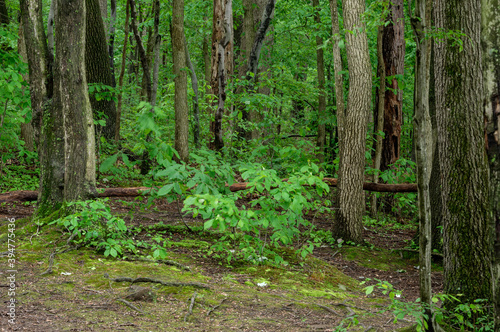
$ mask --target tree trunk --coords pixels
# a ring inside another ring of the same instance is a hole
[[[34,151],[34,129],[32,124],[30,120],[30,122],[25,122],[21,123],[21,138],[25,143],[25,149],[29,151]],[[22,20],[19,22],[18,35],[18,52],[22,60],[26,63],[28,62],[26,50],[26,44],[24,36],[24,30]],[[23,75],[23,79],[27,82],[29,82],[29,74]],[[27,118],[24,115],[23,118]]]
[[[204,36],[203,41],[203,49],[202,49],[204,64],[204,76],[205,80],[206,88],[205,94],[210,94],[211,88],[210,89],[211,77],[211,57],[212,59],[210,44],[210,34],[209,36],[208,34]]]
[[[340,157],[339,168],[338,203],[339,209],[337,213],[336,228],[336,233],[345,240],[360,243],[362,239],[362,219],[365,208],[365,202],[363,188],[367,124],[371,101],[371,68],[369,56],[366,29],[361,17],[365,10],[365,2],[361,0],[345,0],[343,4],[344,22],[345,30],[350,31],[346,35],[346,46],[349,74],[349,89],[347,110],[341,124],[343,129],[340,133],[341,140],[339,150]]]
[[[377,69],[380,85],[377,90],[376,101],[377,99],[377,104],[375,107],[375,121],[374,136],[376,136],[375,153],[373,164],[374,173],[373,176],[373,182],[378,183],[381,163],[383,144],[383,135],[380,133],[383,132],[384,124],[385,95],[386,85],[385,66],[383,54],[383,33],[384,27],[379,25],[378,29],[377,40],[377,52],[378,64]],[[370,213],[373,218],[377,218],[377,197],[376,193],[371,195]]]
[[[402,120],[402,92],[398,85],[398,78],[394,77],[396,75],[402,76],[404,72],[405,42],[404,35],[404,0],[394,0],[389,2],[389,8],[390,12],[387,20],[389,23],[384,27],[383,38],[383,49],[386,77],[393,76],[389,84],[385,92],[384,133],[383,148],[381,166],[382,171],[386,170],[389,165],[397,161],[400,156],[400,143]]]
[[[184,33],[184,0],[174,0],[173,3],[172,37],[174,74],[175,92],[174,102],[175,112],[175,148],[179,155],[180,160],[187,163],[189,158],[188,140],[189,132],[189,126],[188,122],[189,116],[187,97],[187,73],[185,69],[186,65],[186,49]]]
[[[317,66],[318,88],[318,131],[316,143],[316,146],[319,150],[316,157],[319,159],[319,163],[324,163],[324,158],[326,135],[325,127],[326,117],[326,98],[325,81],[324,58],[322,44],[323,46],[323,38],[319,34],[319,28],[321,24],[320,11],[321,10],[319,0],[312,0],[312,4],[314,8],[314,19],[318,27],[316,38],[316,54]]]
[[[39,145],[40,139],[40,133],[42,126],[44,100],[52,97],[52,87],[53,83],[52,76],[52,64],[50,61],[46,40],[42,14],[42,1],[23,1],[20,2],[21,16],[29,70],[30,90],[32,113],[32,123],[34,131],[35,142]]]
[[[86,40],[86,9],[84,0],[58,0],[56,20],[56,58],[55,65],[56,71],[54,97],[52,108],[53,112],[61,112],[64,131],[64,200],[68,201],[89,199],[97,196],[95,185],[95,134],[92,113],[88,93],[85,64]],[[107,61],[107,53],[105,49],[104,54]],[[107,67],[109,62],[105,61]]]
[[[200,143],[199,141],[200,131],[199,98],[199,94],[198,79],[195,70],[194,66],[190,58],[188,46],[186,41],[185,34],[184,37],[185,53],[186,63],[188,67],[191,79],[192,86],[193,92],[193,110],[194,126],[193,124],[194,130],[194,143],[196,148],[199,148]]]
[[[108,26],[107,21],[108,23],[108,21],[107,0],[98,0],[99,4],[100,14],[103,24],[105,33],[105,38],[107,45],[109,41]],[[89,0],[85,0],[87,1]]]
[[[4,0],[0,0],[0,25],[8,25],[10,20],[9,19],[8,9],[6,5],[6,1]]]
[[[160,1],[156,0],[153,5],[154,17],[154,26],[153,33],[151,37],[151,44],[153,45],[152,56],[152,60],[147,60],[153,65],[152,82],[152,87],[151,104],[153,107],[156,106],[157,93],[159,81],[159,72],[160,58],[161,36],[159,33],[160,15]]]
[[[148,102],[151,102],[152,93],[151,76],[149,62],[147,58],[146,51],[143,44],[138,28],[136,9],[134,0],[129,0],[130,4],[132,24],[133,31],[136,42],[136,46],[138,50],[141,64],[143,71],[143,80],[146,85],[146,94]]]
[[[127,45],[129,33],[129,25],[130,9],[130,5],[129,0],[127,0],[126,5],[126,16],[124,30],[124,43],[122,51],[122,59],[118,85],[118,91],[119,91],[117,99],[116,125],[115,130],[115,142],[119,142],[120,138],[121,115],[122,111],[122,100],[123,96],[121,90],[123,83],[126,61],[126,57]]]
[[[436,27],[447,31],[460,31],[466,35],[463,39],[463,45],[459,45],[450,38],[436,44],[435,60],[438,133],[438,140],[442,183],[444,242],[444,289],[447,294],[463,294],[462,300],[471,302],[476,299],[485,299],[492,300],[491,267],[491,244],[489,217],[489,198],[487,188],[489,188],[488,171],[484,148],[483,88],[482,81],[481,20],[481,0],[475,0],[466,2],[454,0],[438,0],[436,8]]]
[[[214,119],[210,122],[210,130],[212,137],[209,146],[212,150],[220,151],[224,147],[222,128],[222,119],[224,112],[224,107],[226,96],[225,88],[227,83],[227,76],[231,73],[226,70],[233,67],[228,63],[232,58],[226,58],[226,54],[232,54],[232,33],[233,29],[232,22],[232,0],[214,0],[213,15],[212,44],[211,75],[211,93],[215,96],[217,96],[212,105],[215,109]]]
[[[110,3],[110,11],[111,9],[110,17],[109,38],[109,42],[108,49],[111,72],[111,73],[113,84],[112,86],[115,87],[116,85],[114,59],[114,47],[115,37],[116,25],[115,27],[116,21],[116,0],[111,0]],[[128,38],[128,33],[125,37],[125,39]]]
[[[433,321],[431,308],[432,302],[431,271],[431,226],[432,220],[431,215],[430,184],[433,155],[433,148],[432,127],[429,108],[430,66],[432,40],[426,37],[431,26],[431,18],[432,0],[417,0],[415,7],[415,16],[410,19],[413,27],[417,48],[415,72],[414,108],[415,112],[414,123],[414,138],[417,167],[419,221],[419,264],[420,294],[421,302],[426,305],[424,309],[427,320],[428,331],[433,331],[437,329]]]
[[[88,83],[98,83],[110,86],[114,85],[109,59],[108,48],[105,35],[105,30],[102,19],[99,4],[99,0],[86,0],[86,38],[85,61],[87,80]],[[94,119],[100,119],[104,117],[106,123],[104,127],[99,126],[96,128],[97,132],[102,132],[103,136],[108,140],[114,139],[116,128],[116,106],[114,100],[103,98],[99,101],[94,94],[90,98]]]
[[[490,228],[492,231],[493,248],[492,257],[492,277],[495,331],[500,331],[500,9],[498,0],[482,0],[483,45],[484,63],[485,111],[486,119],[488,120],[486,129],[487,139],[487,152],[490,170],[490,205],[492,218]]]

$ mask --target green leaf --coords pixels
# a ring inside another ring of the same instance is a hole
[[[158,196],[164,196],[170,193],[170,192],[174,186],[174,184],[168,184],[164,186],[157,192]]]
[[[115,163],[117,161],[118,155],[119,154],[114,154],[116,155],[113,155],[104,160],[101,164],[99,170],[104,173],[108,171]]]

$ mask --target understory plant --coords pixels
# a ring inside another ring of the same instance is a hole
[[[328,185],[323,182],[323,175],[316,164],[312,163],[291,174],[287,180],[282,180],[274,169],[266,169],[260,164],[250,164],[240,167],[241,176],[247,182],[245,191],[239,191],[226,195],[209,193],[201,194],[192,194],[185,199],[183,211],[191,212],[194,217],[200,215],[206,220],[204,226],[205,230],[214,229],[223,234],[219,241],[210,248],[214,251],[224,252],[228,262],[236,258],[242,258],[257,263],[273,258],[274,263],[284,263],[284,259],[277,252],[280,246],[291,246],[301,233],[301,229],[311,228],[311,223],[305,218],[308,213],[314,210],[327,211],[330,202],[323,197],[330,191]],[[303,258],[314,249],[314,242],[309,241],[296,250]],[[237,204],[238,200],[244,196],[254,198],[250,201],[249,206]]]

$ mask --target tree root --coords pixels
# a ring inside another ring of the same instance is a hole
[[[188,286],[204,289],[210,289],[210,286],[209,286],[205,284],[193,282],[184,283],[180,282],[167,282],[159,280],[146,277],[141,277],[133,279],[134,278],[127,277],[109,278],[109,275],[105,274],[104,277],[109,279],[110,281],[119,282],[131,282],[129,283],[146,282],[157,283],[161,284],[165,286],[184,287],[190,287]]]
[[[124,303],[126,305],[132,309],[137,311],[142,314],[145,314],[142,310],[138,308],[134,305],[128,301],[125,300],[121,298],[117,298],[119,299],[116,299],[116,301]]]
[[[51,274],[53,273],[52,267],[53,269],[55,255],[60,254],[62,254],[76,249],[79,247],[70,247],[68,246],[67,248],[59,252],[52,252],[49,257],[49,265],[47,269],[47,270],[40,274],[40,276]]]
[[[226,299],[227,301],[227,297],[225,298],[217,305],[213,307],[207,312],[207,316],[209,316],[211,312],[215,311],[218,308],[225,302]]]
[[[190,271],[191,271],[190,267],[174,261],[170,260],[156,260],[144,258],[135,258],[127,257],[129,258],[125,258],[125,260],[130,261],[138,261],[145,262],[158,263],[162,263],[168,265],[175,266],[183,270]]]
[[[186,322],[188,317],[192,314],[192,309],[193,311],[194,304],[197,294],[197,292],[195,291],[191,299],[191,304],[190,302],[189,310],[185,317],[184,318],[184,322]]]

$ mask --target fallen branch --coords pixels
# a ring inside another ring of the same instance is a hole
[[[338,316],[342,316],[341,315],[332,309],[326,306],[319,304],[314,304],[317,306],[325,310]]]
[[[411,192],[417,192],[417,185],[412,183],[400,184],[388,184],[367,182],[363,184],[363,189],[367,191],[400,193]],[[98,197],[102,198],[105,197],[136,197],[142,195],[148,195],[151,188],[147,187],[131,187],[127,188],[107,188],[102,192],[98,193]],[[38,196],[38,191],[10,191],[12,192],[0,193],[0,203],[9,202],[21,202],[36,201]],[[234,192],[249,189],[249,185],[248,182],[243,182],[239,183],[236,183],[229,186],[230,191]],[[337,178],[325,178],[322,180],[330,186],[335,187],[337,186]],[[284,179],[286,182],[288,179]]]
[[[186,322],[188,317],[192,314],[192,309],[193,311],[194,304],[197,294],[197,292],[195,291],[191,299],[191,304],[190,302],[189,310],[185,317],[184,318],[184,322]]]
[[[137,311],[142,314],[144,314],[144,312],[128,301],[127,301],[123,299],[120,298],[115,300],[123,303],[132,309]]]
[[[143,282],[157,283],[161,284],[165,286],[184,287],[190,287],[188,286],[204,289],[211,289],[208,285],[200,283],[192,282],[185,283],[179,282],[167,282],[159,280],[146,277],[139,277],[134,279],[129,277],[127,277],[109,278],[109,275],[105,274],[104,277],[109,279],[110,281],[119,282],[128,282],[132,283]]]
[[[179,268],[187,271],[191,271],[190,267],[174,261],[170,260],[162,260],[164,259],[156,260],[144,258],[138,258],[128,257],[123,260],[132,261],[148,262],[155,263],[161,263],[167,265],[175,266]]]

